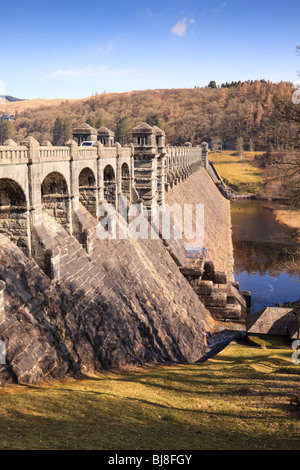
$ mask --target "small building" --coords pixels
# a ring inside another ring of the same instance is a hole
[[[165,149],[166,144],[166,140],[165,133],[162,129],[156,126],[153,126],[152,129],[154,130],[156,137],[156,144],[158,148],[159,153],[166,153],[166,147]]]
[[[155,130],[151,126],[144,122],[139,125],[133,128],[132,133],[133,144],[135,148],[141,149],[146,148],[152,148],[156,147],[156,137]]]
[[[82,142],[87,141],[91,141],[96,142],[97,140],[97,130],[88,124],[86,123],[80,125],[73,128],[73,138],[76,143],[80,146]]]
[[[115,133],[107,128],[106,127],[102,127],[97,130],[97,139],[102,143],[104,147],[112,147],[114,144],[114,139]]]

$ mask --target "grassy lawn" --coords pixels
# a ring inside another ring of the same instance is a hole
[[[0,392],[0,415],[1,449],[95,449],[120,450],[153,449],[157,450],[246,449],[299,449],[300,443],[299,409],[290,405],[290,398],[300,388],[300,365],[293,365],[291,343],[273,345],[265,340],[255,342],[241,344],[233,343],[218,355],[201,364],[191,365],[157,366],[134,369],[116,373],[107,373],[82,379],[53,382],[39,386],[23,386],[1,387]]]
[[[225,151],[221,153],[216,153],[210,152],[208,157],[210,161],[214,163],[215,167],[226,184],[237,193],[246,193],[255,194],[263,189],[263,177],[257,161],[254,157],[263,153],[264,152],[244,152],[243,160],[241,161],[234,151]]]

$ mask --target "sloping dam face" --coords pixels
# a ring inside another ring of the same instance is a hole
[[[52,282],[33,259],[27,257],[14,243],[4,236],[0,237],[0,279],[5,282],[4,305],[0,319],[0,340],[5,349],[6,364],[0,365],[0,382],[36,383],[46,378],[59,378],[69,374],[96,372],[106,369],[121,367],[127,364],[135,364],[181,362],[185,363],[199,361],[207,353],[207,336],[214,332],[214,321],[180,271],[162,240],[101,240],[94,234],[92,252],[88,254],[81,244],[50,216],[45,214],[43,220],[44,228],[60,250],[60,279]],[[192,203],[204,203],[208,210],[205,221],[206,243],[215,262],[230,270],[230,256],[222,256],[220,249],[230,249],[230,215],[227,203],[216,189],[214,203],[210,200],[212,193],[198,188],[211,182],[205,170],[201,170],[169,193],[168,202],[172,203],[173,198]],[[91,227],[98,223],[85,208],[81,205],[81,215]],[[212,182],[211,191],[215,188]]]

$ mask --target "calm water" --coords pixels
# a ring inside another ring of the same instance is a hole
[[[252,304],[251,313],[270,306],[300,299],[300,273],[283,272],[278,264],[284,263],[289,256],[287,252],[296,248],[298,244],[294,241],[292,231],[287,227],[277,222],[271,210],[264,207],[265,201],[244,200],[231,203],[231,211],[235,267],[235,280],[239,282],[241,290],[252,291]]]

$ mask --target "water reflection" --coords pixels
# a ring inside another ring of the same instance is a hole
[[[272,211],[266,208],[264,202],[251,200],[231,203],[231,210],[235,267],[235,278],[240,284],[240,290],[250,290],[252,294],[252,311],[256,311],[271,305],[280,304],[287,301],[294,301],[299,298],[300,288],[300,274],[290,265],[291,253],[295,252],[299,247],[295,241],[294,231],[276,221]]]
[[[277,277],[283,270],[284,272],[283,266],[288,264],[290,259],[290,253],[294,252],[294,250],[290,245],[288,250],[286,245],[281,243],[277,243],[249,241],[234,241],[235,270],[237,274],[247,270],[248,274],[254,274],[258,272],[261,277],[268,271],[272,277]]]

